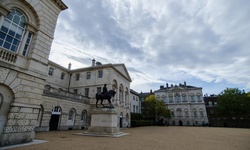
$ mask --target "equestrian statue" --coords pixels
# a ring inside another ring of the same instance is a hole
[[[103,101],[104,99],[108,100],[109,104],[109,108],[114,108],[114,107],[111,102],[111,98],[115,96],[116,92],[113,90],[111,90],[107,91],[106,83],[105,85],[104,83],[103,92],[101,93],[97,93],[96,96],[96,108],[98,108],[98,101],[101,100],[101,104],[104,108],[105,106],[104,104],[103,106]]]

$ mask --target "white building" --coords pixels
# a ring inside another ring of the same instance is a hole
[[[207,112],[206,114],[206,109],[203,97],[202,89],[201,87],[197,87],[186,85],[185,81],[184,84],[174,85],[170,85],[166,84],[166,87],[160,85],[160,89],[155,91],[154,92],[157,98],[158,99],[164,101],[167,107],[171,112],[171,119],[169,120],[169,124],[172,125],[203,125],[207,123],[208,123]]]
[[[67,9],[67,6],[60,0],[50,0],[46,1],[42,0],[34,0],[30,1],[22,0],[1,0],[0,3],[0,146],[29,142],[33,140],[35,134],[34,130],[41,109],[42,95],[47,75],[47,69],[48,59],[58,16],[61,11]]]
[[[48,76],[46,82],[45,94],[49,101],[44,101],[44,105],[48,106],[51,105],[51,98],[47,97],[56,97],[56,96],[67,97],[71,96],[71,97],[76,99],[83,104],[72,104],[69,110],[69,105],[61,105],[57,103],[57,105],[53,105],[54,107],[58,107],[63,110],[65,106],[66,106],[67,114],[73,113],[72,121],[66,120],[67,123],[62,124],[60,118],[54,121],[55,124],[61,123],[57,128],[55,126],[55,130],[60,129],[60,130],[73,128],[74,129],[85,128],[89,126],[90,120],[91,111],[93,107],[95,107],[96,102],[95,95],[102,92],[102,87],[107,84],[107,90],[115,90],[116,94],[114,98],[112,98],[112,103],[116,108],[117,112],[119,112],[118,116],[118,125],[121,127],[129,127],[130,125],[129,95],[130,85],[131,79],[127,70],[124,64],[101,64],[100,62],[96,62],[93,58],[91,67],[70,70],[71,63],[67,69],[49,60],[48,69]],[[82,116],[76,119],[74,116]],[[106,103],[107,106],[107,101],[103,101]],[[40,120],[45,122],[46,120]],[[76,122],[73,125],[72,122]],[[54,129],[54,127],[49,127],[52,128]]]
[[[139,98],[139,93],[138,93],[135,91],[131,89],[130,90],[130,109],[131,113],[141,113],[141,102]]]

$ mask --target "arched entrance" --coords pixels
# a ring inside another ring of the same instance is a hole
[[[61,108],[59,106],[55,106],[57,107],[54,107],[54,109],[52,109],[51,119],[50,120],[49,127],[49,131],[53,131],[58,129],[60,119],[61,113]]]
[[[87,115],[87,111],[85,110],[83,110],[81,116],[81,128],[84,129],[86,128]]]
[[[1,135],[7,119],[8,113],[10,109],[10,106],[13,101],[14,97],[13,92],[6,86],[2,84],[0,84],[0,135]]]

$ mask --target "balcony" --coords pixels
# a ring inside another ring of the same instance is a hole
[[[73,93],[66,91],[62,91],[61,89],[57,90],[56,91],[53,87],[47,86],[45,86],[45,88],[43,92],[43,96],[45,96],[61,99],[65,100],[78,102],[86,104],[90,104],[89,98],[85,96],[78,94]]]
[[[17,58],[17,54],[13,52],[7,50],[1,49],[0,50],[0,60],[8,63],[15,63]]]

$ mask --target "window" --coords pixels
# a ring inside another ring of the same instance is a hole
[[[173,103],[173,98],[171,94],[169,97],[169,103]]]
[[[97,87],[97,93],[101,93],[102,91],[102,87]]]
[[[48,74],[52,76],[54,71],[54,68],[50,67],[49,70]]]
[[[136,106],[136,113],[138,113],[138,106]]]
[[[201,102],[201,96],[199,95],[197,95],[197,98],[198,102]]]
[[[188,116],[189,116],[188,111],[189,110],[185,109],[185,115]]]
[[[80,74],[78,72],[76,75],[76,81],[79,81],[80,77]]]
[[[13,52],[17,52],[19,45],[23,36],[26,20],[23,14],[19,11],[15,9],[13,9],[6,17],[0,30],[0,46],[9,50]]]
[[[29,33],[26,41],[24,47],[22,55],[25,56],[26,56],[31,42],[32,35],[33,34]]]
[[[99,70],[98,73],[98,78],[102,78],[103,76],[103,70]]]
[[[187,102],[187,100],[186,95],[182,95],[182,100],[183,102]]]
[[[194,97],[194,95],[190,95],[191,101],[191,102],[195,102]]]
[[[133,100],[135,100],[135,96],[133,96]]]
[[[61,74],[61,79],[64,80],[65,73],[63,71]]]
[[[85,111],[83,111],[81,115],[81,120],[86,121],[87,112]]]
[[[77,91],[79,90],[75,89],[73,90],[74,94],[77,94],[79,92]]]
[[[171,111],[171,115],[174,116],[174,111]]]
[[[210,107],[211,105],[212,107],[212,102],[211,101],[208,102]]]
[[[200,116],[201,116],[205,115],[203,114],[203,110],[200,110]]]
[[[68,120],[69,120],[73,121],[74,117],[74,110],[71,109],[68,116]]]
[[[214,102],[214,105],[217,105],[217,102]]]
[[[133,105],[133,111],[135,114],[135,105]]]
[[[87,79],[90,79],[91,77],[91,72],[87,72]]]
[[[177,93],[175,96],[176,103],[180,103],[180,97]]]
[[[89,88],[85,88],[85,96],[87,96],[88,98],[89,94]]]

